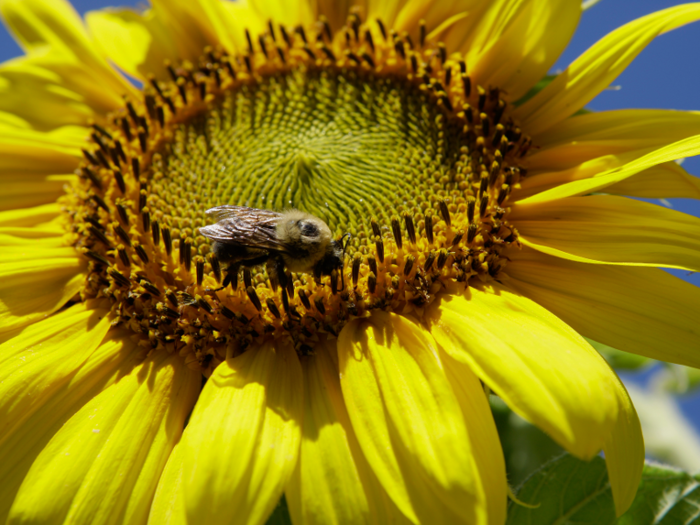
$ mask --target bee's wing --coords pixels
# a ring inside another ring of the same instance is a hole
[[[212,215],[217,222],[199,229],[201,234],[217,242],[270,250],[281,252],[287,251],[284,245],[277,239],[276,227],[280,214],[272,211],[236,206],[223,205],[207,210],[207,214]]]

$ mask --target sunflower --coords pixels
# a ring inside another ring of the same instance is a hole
[[[87,13],[85,24],[65,1],[3,0],[0,9],[27,54],[2,65],[0,239],[0,422],[0,515],[10,523],[263,523],[284,494],[293,523],[504,523],[508,490],[503,456],[487,398],[490,391],[578,458],[591,459],[603,449],[618,515],[630,505],[640,479],[645,454],[639,421],[623,385],[585,338],[656,359],[699,366],[698,289],[656,268],[700,269],[700,220],[628,197],[700,197],[700,184],[673,160],[700,153],[700,114],[660,110],[580,112],[657,35],[700,18],[700,3],[673,7],[631,22],[602,39],[551,81],[543,80],[577,27],[581,11],[579,0],[343,1],[292,1],[154,0],[146,11],[109,10]],[[331,230],[335,244],[346,235],[342,267],[292,273],[275,264],[228,268],[199,230],[212,222],[206,210],[225,204],[277,211],[296,208],[319,217]]]

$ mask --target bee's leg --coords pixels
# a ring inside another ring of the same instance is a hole
[[[276,290],[280,284],[285,289],[288,281],[287,280],[284,268],[284,260],[279,256],[278,258],[269,258],[266,265],[268,275],[272,289]]]
[[[216,292],[220,291],[224,289],[231,283],[234,290],[237,288],[238,278],[238,273],[240,268],[240,264],[230,264],[226,271],[226,276],[225,276],[221,287],[214,289],[207,289],[208,292]]]

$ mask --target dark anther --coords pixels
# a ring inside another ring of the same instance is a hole
[[[454,246],[458,245],[461,241],[463,237],[465,232],[462,230],[460,230],[454,237],[452,240],[452,246]]]
[[[449,97],[445,94],[443,94],[440,98],[440,99],[445,107],[446,107],[448,111],[452,112],[454,108],[453,107],[452,103],[450,102]]]
[[[385,27],[383,23],[380,19],[376,19],[376,22],[379,28],[383,38],[386,42],[387,36],[387,35]]]
[[[124,265],[124,266],[129,267],[131,266],[131,262],[125,249],[118,249],[118,254],[120,259]]]
[[[447,58],[447,53],[446,48],[444,43],[440,42],[439,44],[438,42],[438,51],[440,60],[443,67]]]
[[[426,215],[425,218],[425,234],[428,241],[431,245],[434,241],[433,228],[433,219],[432,215]]]
[[[102,231],[92,226],[89,227],[89,232],[107,247],[111,247],[109,240],[107,238]]]
[[[251,59],[249,55],[244,55],[243,57],[248,73],[252,73],[252,66]]]
[[[98,149],[95,153],[95,157],[96,156],[99,163],[101,165],[107,169],[111,169],[111,167],[107,159],[102,151]]]
[[[230,57],[224,57],[225,59],[223,62],[228,72],[232,79],[236,80],[236,73],[231,62]]]
[[[123,229],[121,225],[115,223],[114,228],[115,233],[119,236],[124,243],[129,246],[132,246],[132,244],[129,236],[127,232]]]
[[[170,256],[172,253],[172,243],[171,234],[169,228],[163,228],[162,231],[163,240],[167,255]]]
[[[93,123],[92,126],[94,129],[104,136],[110,139],[113,139],[113,136],[107,131],[102,127],[97,124]]]
[[[236,267],[229,266],[226,271],[226,275],[222,283],[222,289],[227,287],[227,286],[231,285],[233,290],[237,289],[238,281],[238,271]]]
[[[303,49],[306,52],[310,59],[315,60],[316,58],[316,56],[308,45],[305,45]]]
[[[449,252],[445,249],[441,249],[439,252],[437,259],[437,268],[438,270],[442,270],[442,269],[445,265],[449,256]]]
[[[428,272],[432,266],[436,256],[434,251],[430,251],[426,258],[425,262],[424,263],[423,268],[425,272]]]
[[[150,95],[145,95],[145,104],[147,109],[147,113],[150,118],[154,120],[155,116],[156,100],[154,96]],[[145,118],[141,118],[141,123],[145,122]]]
[[[452,70],[449,66],[447,69],[446,67],[444,80],[445,82],[445,86],[449,87],[449,86],[451,82],[452,72]]]
[[[269,20],[268,21],[268,27],[270,35],[272,39],[272,40],[276,42],[276,37],[273,23],[271,19]]]
[[[352,277],[353,287],[357,287],[359,279],[359,274],[361,263],[361,258],[359,254],[355,254],[353,261],[352,268]]]
[[[476,200],[474,197],[470,196],[467,200],[467,215],[468,221],[471,225],[472,224],[474,219],[474,215]]]
[[[197,305],[203,309],[208,313],[211,314],[213,313],[213,309],[209,303],[203,298],[199,298],[197,301]]]
[[[377,222],[373,217],[371,220],[371,227],[374,235],[380,237],[381,239],[381,231],[379,226]]]
[[[125,208],[123,204],[117,202],[116,206],[118,213],[119,216],[121,220],[124,224],[128,225],[129,221],[128,213],[126,208]]]
[[[279,57],[283,64],[286,64],[286,58],[284,54],[284,52],[281,46],[277,45],[279,46],[276,46],[277,53]]]
[[[418,72],[418,64],[417,59],[415,53],[412,53],[410,57],[411,66],[414,73],[417,74]]]
[[[324,54],[331,60],[335,62],[336,59],[334,54],[333,53],[327,46],[323,45],[322,45],[321,49]]]
[[[301,288],[298,292],[299,297],[302,303],[307,310],[311,309],[311,305],[308,297],[305,290]]]
[[[145,153],[147,150],[147,137],[146,132],[142,129],[144,128],[140,128],[138,133],[138,137],[139,143],[142,153]]]
[[[279,26],[280,32],[284,41],[288,47],[291,47],[291,42],[288,34],[284,26],[282,25]]]
[[[81,149],[82,152],[84,156],[88,162],[94,165],[98,165],[99,164],[96,158],[89,151],[85,149]]]
[[[506,102],[502,100],[499,100],[497,106],[494,110],[494,124],[498,124],[500,121],[505,110],[506,106]]]
[[[227,318],[232,320],[235,316],[234,312],[227,307],[225,306],[221,306],[220,310],[221,314],[225,316]]]
[[[198,84],[199,90],[199,95],[201,100],[204,100],[206,96],[206,91],[207,87],[206,82],[201,82]]]
[[[319,297],[314,300],[314,303],[317,311],[321,313],[323,315],[325,315],[326,310],[322,300],[323,299]]]
[[[177,88],[181,98],[184,104],[187,104],[188,100],[187,97],[187,93],[184,78],[176,83]],[[162,123],[161,126],[162,128]]]
[[[476,235],[478,229],[476,224],[472,222],[469,226],[467,234],[467,244],[471,244],[473,241]]]
[[[172,80],[175,82],[179,77],[172,65],[169,61],[166,61],[166,67],[170,75]]]
[[[375,244],[377,256],[380,262],[384,262],[384,247],[382,239],[378,237],[376,238],[375,239]]]
[[[108,269],[108,273],[114,280],[118,284],[122,286],[130,286],[131,281],[117,270],[113,268]]]
[[[269,58],[265,43],[264,35],[260,35],[258,39],[259,44],[262,51],[266,58]]]
[[[252,286],[252,276],[251,272],[249,268],[244,268],[243,271],[243,278],[245,287],[247,288]]]
[[[178,307],[179,305],[177,297],[171,290],[166,293],[166,297],[174,307]]]
[[[490,133],[490,121],[489,117],[485,113],[481,113],[480,116],[481,123],[482,127],[482,133],[484,137],[488,137]]]
[[[460,60],[459,62],[460,72],[462,75],[466,74],[466,64],[464,60]]]
[[[254,286],[247,286],[246,291],[247,294],[249,298],[255,307],[259,312],[262,311],[262,306],[259,298],[256,292],[255,288],[252,287]]]
[[[126,162],[127,158],[122,146],[121,142],[119,140],[115,140],[114,142],[116,151],[119,157],[122,161],[122,162]]]
[[[443,86],[439,81],[435,81],[432,85],[433,90],[437,93],[440,94],[440,92],[444,92],[445,90]]]
[[[347,51],[346,52],[346,56],[351,60],[357,65],[361,64],[360,63],[360,60],[354,53]]]
[[[321,20],[323,26],[324,32],[325,35],[329,42],[332,41],[332,34],[330,25],[325,17],[322,17]]]
[[[192,254],[191,251],[191,243],[190,239],[184,239],[184,241],[180,239],[181,262],[184,266],[187,271],[191,271]]]
[[[373,54],[375,51],[375,47],[371,33],[369,30],[365,30],[365,36],[364,34],[365,40],[369,45],[372,52]]]
[[[489,174],[486,172],[482,172],[481,175],[479,191],[479,196],[482,196],[485,192],[488,187]]]
[[[416,234],[414,225],[413,218],[409,213],[404,213],[404,220],[407,232],[408,237],[411,244],[416,244]]]
[[[254,52],[253,44],[251,36],[249,31],[246,27],[245,32],[246,38],[248,45],[248,49],[251,54]]]
[[[305,45],[307,45],[308,41],[303,27],[298,25],[295,29],[295,31],[301,38]]]
[[[196,268],[196,279],[197,285],[201,286],[202,282],[203,282],[204,272],[204,260],[200,258],[198,258],[195,264]]]
[[[298,313],[294,310],[294,312],[290,307],[289,298],[286,290],[284,288],[281,295],[282,297],[282,303],[284,312],[290,317],[293,316],[299,317]]]
[[[480,213],[480,217],[484,217],[488,204],[488,197],[489,196],[485,195],[481,198],[480,204],[480,208],[479,213]]]
[[[466,118],[469,124],[473,124],[473,114],[471,108],[471,106],[467,104],[463,105],[463,110]]]
[[[330,278],[331,290],[333,295],[336,295],[338,291],[338,273],[336,269],[333,269],[331,273]]]
[[[98,190],[102,190],[103,188],[101,181],[95,173],[87,167],[82,168],[84,174]]]
[[[213,70],[215,82],[218,88],[221,88],[222,83],[221,80],[221,69],[217,68]]]
[[[370,67],[374,68],[375,66],[374,60],[372,58],[368,53],[363,53],[362,56],[363,59],[367,62]]]
[[[159,246],[158,245],[160,241],[160,230],[158,221],[153,221],[151,224],[151,230],[153,242],[155,246]]]
[[[99,254],[91,250],[87,250],[84,252],[86,256],[103,265],[109,267],[110,263],[106,258]]]
[[[180,317],[179,316],[178,312],[168,307],[161,303],[158,303],[163,306],[162,307],[161,309],[164,314],[168,317],[172,319],[177,319]]]
[[[132,169],[134,177],[138,180],[140,176],[140,164],[138,158],[134,157],[133,159],[132,157]]]
[[[419,22],[419,43],[421,48],[423,48],[425,44],[426,32],[426,24],[425,20],[421,19]]]
[[[221,270],[219,261],[215,254],[211,253],[207,255],[215,278],[217,282],[221,283]]]
[[[131,101],[128,101],[126,104],[129,115],[133,121],[134,125],[138,125],[138,119],[139,117],[135,110]]]
[[[270,298],[266,299],[266,304],[271,313],[278,319],[280,319],[281,315],[279,310],[274,301]]]
[[[503,184],[497,200],[499,206],[503,203],[509,194],[511,189],[510,185]]]
[[[370,272],[367,278],[367,283],[369,292],[373,294],[374,294],[376,290],[377,278],[375,273],[371,272]]]
[[[478,106],[479,112],[483,112],[485,106],[486,100],[486,94],[484,90],[479,86],[477,86],[478,92],[479,93],[478,98]]]
[[[438,202],[440,213],[447,226],[451,226],[451,219],[447,203],[444,199]]]
[[[142,209],[142,223],[144,232],[148,232],[150,229],[150,212],[148,211],[143,211]]]
[[[110,213],[110,210],[106,203],[100,196],[94,194],[90,197],[96,202],[97,205],[108,213]]]
[[[493,147],[497,147],[500,143],[502,139],[504,136],[504,129],[503,125],[499,124],[496,127],[493,139],[492,140],[492,145]]]
[[[403,32],[402,35],[402,37],[404,40],[408,45],[410,50],[412,50],[415,48],[411,38],[408,32]]]
[[[496,161],[495,160],[492,164],[491,169],[489,176],[489,183],[488,181],[489,186],[493,186],[501,172],[501,168],[500,164]]]
[[[96,143],[97,143],[101,151],[106,154],[109,154],[109,149],[104,143],[101,137],[96,133],[92,133],[91,136],[92,140]]]
[[[401,40],[397,40],[394,45],[394,47],[396,51],[402,58],[404,61],[406,58],[406,54],[404,44]]]
[[[293,298],[294,296],[294,283],[292,279],[291,272],[290,272],[286,270],[282,273],[284,273],[284,277],[286,281],[286,290],[289,297]]]
[[[97,220],[93,218],[86,214],[83,218],[84,220],[96,228],[100,230],[104,230],[104,226]]]
[[[403,271],[403,275],[407,277],[409,276],[412,270],[415,260],[414,256],[410,254],[409,253],[406,257]]]
[[[471,93],[471,80],[469,76],[465,73],[461,73],[461,78],[463,83],[464,93],[466,98],[469,98]]]
[[[392,231],[396,244],[399,249],[402,249],[402,237],[399,220],[395,217],[392,217],[391,221],[391,225]]]

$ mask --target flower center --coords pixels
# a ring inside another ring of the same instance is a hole
[[[274,27],[254,41],[248,32],[248,51],[236,56],[207,48],[198,64],[169,65],[170,81],[151,80],[140,100],[127,101],[123,109],[95,128],[78,181],[64,200],[72,227],[71,242],[91,260],[83,298],[109,297],[118,320],[132,328],[154,349],[177,350],[190,365],[208,372],[222,359],[268,338],[289,338],[301,354],[308,353],[319,336],[336,335],[351,316],[362,316],[374,308],[421,314],[423,306],[457,282],[496,279],[506,264],[501,250],[517,240],[517,232],[507,219],[507,198],[523,172],[518,165],[531,143],[513,123],[498,90],[472,86],[466,65],[457,55],[448,56],[443,44],[422,40],[414,46],[407,34],[388,33],[379,21],[364,23],[353,13],[343,33],[333,36],[323,19],[311,29]],[[226,204],[278,211],[294,208],[313,214],[328,224],[337,242],[348,233],[343,266],[325,275],[268,271],[265,264],[229,271],[198,229],[213,222],[205,210]]]

